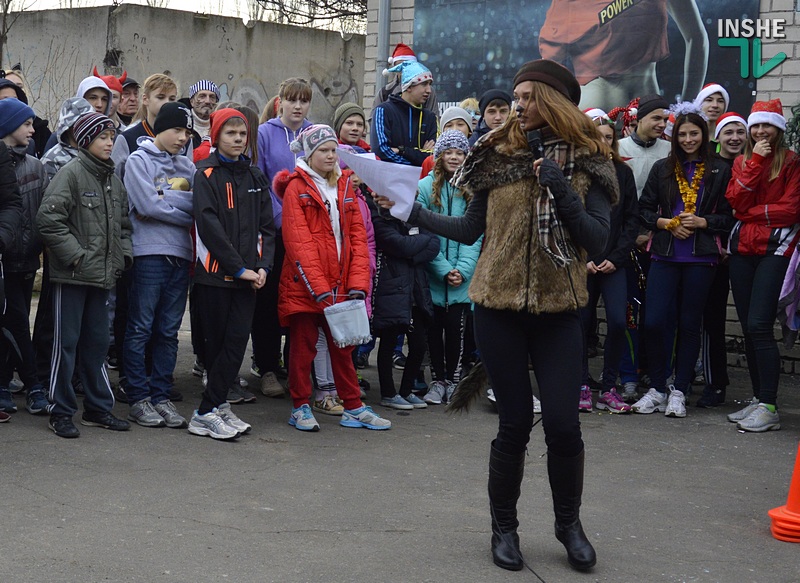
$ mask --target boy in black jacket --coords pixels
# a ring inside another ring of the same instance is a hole
[[[216,150],[205,160],[198,164],[194,184],[194,214],[197,232],[197,262],[194,276],[195,294],[204,337],[205,361],[208,382],[200,405],[193,415],[188,427],[189,433],[225,440],[235,438],[252,428],[232,412],[227,400],[228,389],[235,381],[245,353],[255,306],[256,290],[263,286],[273,261],[275,233],[271,200],[266,176],[242,154],[247,145],[248,127],[244,116],[235,109],[221,109],[211,115],[211,141]]]

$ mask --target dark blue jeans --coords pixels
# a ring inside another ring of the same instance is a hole
[[[674,328],[674,313],[669,307],[676,300],[677,310],[677,344],[675,364],[675,388],[686,394],[694,377],[694,370],[700,346],[703,313],[706,301],[717,267],[706,263],[684,263],[665,261],[653,261],[649,271],[646,294],[645,335],[644,339],[652,387],[661,392],[666,392],[667,369],[669,340]]]
[[[745,337],[745,348],[749,372],[754,394],[763,402],[772,405],[776,404],[780,369],[780,354],[774,335],[773,327],[777,314],[777,306],[781,289],[790,259],[782,256],[751,256],[731,255],[730,260],[731,287],[737,312]]]
[[[177,257],[162,255],[150,255],[135,257],[130,290],[128,318],[124,347],[125,370],[128,380],[127,395],[130,403],[135,403],[149,397],[154,404],[168,400],[178,352],[178,333],[186,306],[189,278],[189,262]],[[152,339],[152,370],[148,384],[145,360],[145,348]]]
[[[604,347],[603,380],[603,391],[606,392],[615,387],[620,363],[625,346],[626,317],[627,301],[627,286],[626,273],[624,269],[619,269],[609,274],[600,273],[587,276],[587,287],[589,295],[588,305],[581,310],[581,316],[585,331],[591,320],[591,314],[595,312],[599,297],[603,296],[607,327],[607,332]],[[587,352],[584,345],[582,383],[587,385],[589,376]]]

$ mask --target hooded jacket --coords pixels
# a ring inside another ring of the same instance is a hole
[[[473,276],[482,245],[482,236],[474,244],[468,245],[443,237],[438,237],[440,243],[438,255],[427,266],[433,304],[440,307],[446,307],[451,304],[470,302],[468,295],[469,282]],[[432,172],[419,182],[417,200],[423,207],[433,212],[448,216],[461,216],[466,212],[467,203],[463,195],[448,181],[444,182],[440,196],[441,208],[432,204],[432,189],[434,178],[434,172]],[[463,277],[463,283],[456,287],[449,285],[445,279],[452,269],[457,269]]]
[[[397,219],[380,213],[374,203],[370,202],[373,212],[372,216],[378,254],[377,262],[378,266],[372,300],[372,329],[377,332],[397,327],[406,328],[412,324],[412,310],[415,305],[420,309],[429,323],[433,316],[433,307],[426,267],[428,263],[436,258],[440,250],[439,238],[431,233],[413,228]]]
[[[3,260],[4,269],[10,272],[32,272],[37,270],[40,266],[39,256],[42,251],[42,243],[35,225],[36,215],[40,206],[44,192],[49,182],[47,175],[41,162],[27,153],[27,146],[10,148],[9,151],[14,167],[22,203],[22,210],[21,221],[12,244],[4,251]]]
[[[120,134],[118,134],[114,144],[111,157],[115,164],[116,168],[116,172],[120,179],[124,179],[125,171],[128,158],[134,152],[146,141],[150,141],[157,135],[145,118],[139,122],[129,127]],[[180,154],[186,157],[190,160],[193,160],[193,150],[192,141],[189,139]]]
[[[61,106],[58,124],[53,135],[58,142],[43,155],[42,160],[49,179],[53,177],[60,168],[77,156],[78,148],[72,146],[68,139],[68,131],[75,123],[80,116],[93,111],[91,104],[81,97],[73,97],[65,100]]]
[[[270,194],[272,198],[273,211],[275,215],[275,228],[280,231],[282,227],[282,197],[275,193],[273,185],[278,173],[284,170],[293,171],[296,165],[297,155],[290,151],[289,144],[296,139],[300,132],[311,124],[308,120],[304,120],[299,130],[293,131],[283,124],[279,116],[259,125],[257,142],[258,150],[258,166],[266,176],[270,185]]]
[[[390,95],[389,99],[377,107],[373,112],[373,120],[371,126],[371,144],[376,155],[382,160],[406,165],[421,166],[430,153],[422,150],[424,143],[437,138],[437,117],[430,110],[413,106],[397,95]],[[392,148],[400,148],[400,153],[393,152]]]
[[[112,93],[104,81],[98,77],[90,76],[83,79],[80,83],[76,92],[75,97],[79,97],[83,98],[91,89],[99,88],[106,92],[108,96],[108,101],[106,109],[103,113],[108,116],[112,108]]]
[[[194,275],[194,283],[218,287],[247,288],[251,283],[238,278],[245,269],[271,271],[273,266],[275,239],[272,208],[265,177],[259,169],[250,165],[250,160],[243,156],[236,162],[221,161],[216,151],[198,163],[194,181],[193,206],[197,234],[196,241],[197,258]]]
[[[370,276],[369,256],[365,228],[358,202],[350,181],[352,172],[344,171],[337,181],[337,204],[341,242],[341,252],[337,247],[336,238],[325,198],[319,190],[312,176],[300,166],[292,172],[285,170],[278,173],[273,184],[274,191],[282,200],[286,220],[283,235],[286,252],[280,279],[278,311],[282,325],[288,325],[290,316],[300,313],[322,313],[325,306],[347,300],[350,292],[359,292],[365,296],[369,290]]]
[[[21,221],[22,205],[13,164],[9,151],[4,142],[0,139],[0,256],[4,253],[6,249],[12,245]]]
[[[770,182],[769,177],[773,156],[763,157],[754,153],[750,160],[745,161],[743,156],[737,157],[733,163],[732,174],[725,196],[735,212],[737,221],[730,235],[729,249],[732,254],[749,255],[774,255],[791,256],[800,238],[800,157],[787,149],[784,163],[778,176]]]
[[[183,155],[172,155],[157,148],[153,141],[147,139],[128,159],[124,182],[127,190],[131,224],[133,228],[132,243],[134,257],[149,255],[166,255],[182,258],[188,261],[193,260],[193,245],[190,232],[193,221],[193,205],[192,186],[196,170],[194,164]]]
[[[107,289],[114,287],[123,270],[132,267],[131,227],[127,211],[128,207],[127,196],[124,186],[114,173],[112,161],[101,161],[84,150],[80,150],[77,158],[68,163],[55,177],[46,190],[36,220],[41,238],[48,251],[51,282],[92,286]]]

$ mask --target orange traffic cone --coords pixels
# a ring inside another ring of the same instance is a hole
[[[776,539],[787,542],[800,543],[800,445],[799,447],[786,505],[772,509],[768,513],[772,520],[771,529],[772,534]]]

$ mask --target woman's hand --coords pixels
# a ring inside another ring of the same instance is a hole
[[[678,239],[684,240],[690,237],[695,231],[686,227],[685,225],[681,224],[674,228],[670,231],[673,236]]]
[[[590,274],[594,274],[598,273],[598,269],[594,262],[590,261],[586,263],[587,271]]]
[[[767,139],[762,139],[755,144],[753,148],[753,152],[763,157],[766,157],[770,155],[772,151],[772,149]]]
[[[448,273],[447,278],[447,283],[451,286],[456,287],[460,286],[463,282],[463,277],[458,270],[454,269]]]
[[[678,215],[682,226],[692,230],[699,229],[706,229],[708,226],[707,220],[694,214],[688,213],[682,213]]]

